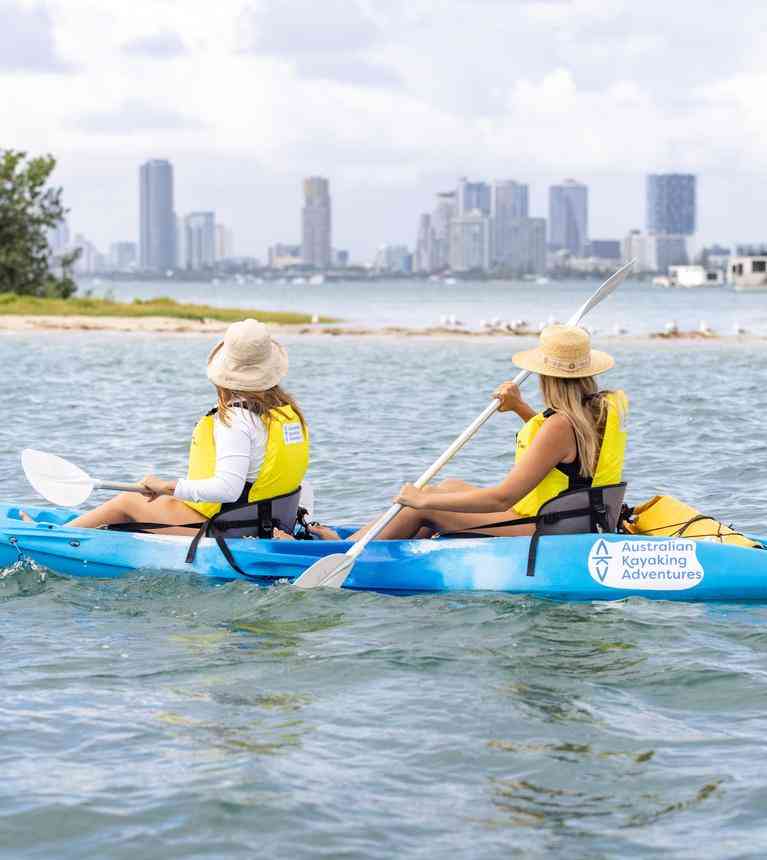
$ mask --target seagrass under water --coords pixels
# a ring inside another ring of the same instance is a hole
[[[401,598],[228,584],[215,587],[149,570],[117,582],[72,581],[19,568],[0,578],[0,634],[3,650],[1,828],[0,856],[12,858],[323,857],[701,857],[762,856],[767,840],[763,812],[767,789],[762,761],[767,722],[767,607],[687,605],[634,600],[608,605],[557,604],[495,594]],[[400,483],[417,475],[485,405],[495,384],[514,374],[507,360],[520,341],[472,342],[369,339],[297,339],[291,343],[290,387],[306,409],[314,440],[312,478],[322,519],[351,521],[383,510]],[[210,344],[206,339],[107,335],[13,336],[0,337],[5,419],[0,436],[0,471],[6,500],[35,501],[18,468],[17,451],[27,445],[62,454],[104,478],[132,479],[150,470],[172,477],[182,468],[189,432],[212,394],[200,369]],[[751,345],[609,345],[620,366],[603,380],[631,394],[629,498],[634,501],[668,491],[741,528],[765,532],[763,377],[767,348]],[[449,469],[450,475],[500,478],[512,455],[517,419],[499,414]]]

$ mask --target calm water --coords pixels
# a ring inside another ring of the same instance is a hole
[[[725,858],[763,857],[767,851],[765,740],[767,733],[767,607],[690,605],[632,600],[613,605],[565,605],[495,594],[399,598],[362,594],[306,592],[236,583],[214,587],[151,571],[117,582],[76,581],[19,569],[0,578],[0,634],[3,680],[0,704],[0,856],[11,858],[365,858],[626,857]],[[312,474],[321,518],[340,522],[382,511],[401,480],[412,479],[484,406],[495,383],[512,375],[508,356],[521,342],[307,338],[289,342],[292,366],[289,383],[308,413],[315,441]],[[18,449],[28,444],[65,455],[104,477],[129,480],[151,469],[172,477],[182,471],[190,428],[211,400],[201,367],[210,344],[206,338],[57,334],[0,337],[5,417],[0,434],[0,476],[6,500],[35,501],[19,472]],[[632,394],[629,494],[633,502],[665,489],[748,530],[767,531],[763,423],[767,350],[760,345],[617,345],[619,369],[604,379]],[[449,469],[450,474],[493,481],[508,467],[517,419],[497,415]]]
[[[97,295],[109,293],[120,301],[169,295],[175,299],[235,307],[290,310],[334,316],[349,322],[375,326],[389,325],[428,326],[438,325],[443,316],[453,315],[472,329],[478,329],[482,320],[526,320],[532,327],[549,320],[565,321],[597,286],[597,281],[557,281],[542,285],[528,282],[462,282],[452,285],[427,281],[356,283],[329,283],[320,286],[223,282],[216,284],[153,282],[81,282],[81,290],[91,289]],[[731,335],[736,327],[767,336],[767,293],[737,293],[729,288],[668,289],[654,287],[648,283],[629,282],[589,316],[588,327],[611,334],[617,328],[632,334],[662,331],[667,322],[676,321],[681,330],[696,330],[702,321],[720,334]]]

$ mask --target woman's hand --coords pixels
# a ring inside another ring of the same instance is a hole
[[[417,509],[423,509],[428,507],[427,500],[427,492],[414,486],[413,484],[405,483],[394,501],[406,507]]]
[[[162,495],[173,495],[175,488],[175,482],[166,481],[154,475],[146,475],[139,483],[146,490],[145,494],[150,502]]]
[[[504,382],[495,391],[493,396],[500,401],[499,412],[506,412],[513,411],[519,413],[520,410],[528,407],[521,395],[519,387],[512,382]]]

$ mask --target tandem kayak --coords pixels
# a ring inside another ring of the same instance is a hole
[[[386,541],[373,541],[359,557],[343,588],[393,594],[463,591],[487,591],[534,595],[559,600],[615,600],[632,596],[681,601],[767,601],[767,553],[763,549],[734,546],[700,540],[613,534],[546,535],[540,539],[534,576],[526,575],[529,537],[513,537]],[[33,562],[56,573],[74,577],[115,578],[137,571],[184,573],[216,580],[244,579],[264,585],[293,580],[320,557],[345,551],[351,544],[346,541],[296,541],[233,539],[227,542],[246,577],[231,568],[213,539],[202,538],[193,564],[185,563],[190,537],[69,528],[65,524],[78,514],[71,509],[24,507],[36,522],[27,524],[20,519],[18,506],[0,506],[0,570],[22,561]],[[754,538],[766,547],[767,539]]]

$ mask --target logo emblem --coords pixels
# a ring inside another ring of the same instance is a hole
[[[704,570],[697,557],[697,545],[693,540],[681,538],[650,538],[637,536],[632,538],[621,538],[612,540],[601,538],[594,541],[588,556],[588,571],[593,580],[607,588],[630,590],[657,590],[666,591],[690,589],[700,584],[704,576]]]

